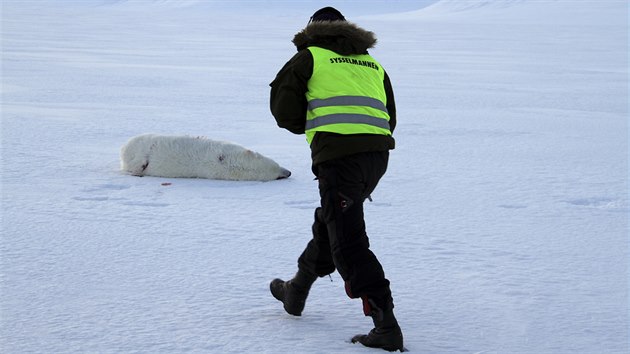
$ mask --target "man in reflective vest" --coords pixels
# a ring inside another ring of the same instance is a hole
[[[311,149],[312,169],[318,180],[321,204],[315,211],[315,220],[312,228],[313,236],[298,260],[298,270],[295,276],[287,282],[276,278],[269,284],[273,296],[283,303],[285,310],[292,315],[301,316],[311,286],[316,279],[338,271],[343,279],[348,297],[362,299],[364,314],[373,318],[374,328],[367,334],[354,336],[351,342],[392,351],[404,349],[402,333],[393,312],[394,307],[388,280],[379,261],[370,249],[363,216],[363,201],[369,197],[387,168],[389,151],[394,148],[393,132],[396,124],[396,113],[393,92],[389,78],[380,64],[366,52],[377,42],[374,34],[346,21],[342,14],[334,8],[327,7],[317,11],[304,29],[295,35],[293,41],[298,51],[279,72],[271,85],[270,109],[279,126],[297,134],[304,134]]]

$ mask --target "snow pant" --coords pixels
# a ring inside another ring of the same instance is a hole
[[[362,298],[366,317],[370,311],[370,301],[380,308],[393,307],[389,282],[385,277],[382,266],[370,249],[364,220],[363,203],[370,195],[387,169],[389,151],[361,153],[322,163],[313,168],[318,180],[321,204],[315,211],[315,218],[312,228],[313,236],[298,260],[298,266],[301,271],[318,276],[328,275],[337,270],[345,282],[346,293],[352,298]]]

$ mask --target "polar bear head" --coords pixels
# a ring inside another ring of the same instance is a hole
[[[248,149],[244,149],[233,153],[219,156],[220,161],[228,166],[227,170],[231,179],[240,180],[271,180],[288,178],[291,174],[290,171],[282,167],[277,163],[271,159],[258,153]]]

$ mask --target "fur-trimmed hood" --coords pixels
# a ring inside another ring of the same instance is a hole
[[[306,48],[309,46],[320,46],[324,48],[332,50],[342,55],[362,54],[366,54],[368,49],[374,47],[377,41],[374,33],[361,28],[355,24],[344,21],[321,21],[311,23],[295,35],[292,41],[298,51]]]

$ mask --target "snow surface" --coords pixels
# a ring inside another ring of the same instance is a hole
[[[296,259],[309,239],[312,214],[319,201],[304,137],[278,129],[268,110],[268,82],[295,51],[290,41],[317,7],[311,2],[290,5],[301,17],[274,15],[282,2],[196,1],[25,1],[11,0],[2,2],[2,200],[0,349],[1,353],[122,352],[379,353],[347,342],[350,336],[370,330],[371,320],[363,316],[360,301],[346,298],[339,275],[316,281],[302,318],[288,316],[269,294],[268,283],[275,277],[290,277],[296,269]],[[378,35],[379,44],[372,52],[388,70],[396,91],[399,117],[389,171],[365,207],[370,241],[390,280],[407,348],[416,353],[629,353],[628,253],[628,6],[626,1],[486,1],[445,1],[419,11],[376,17],[357,2],[331,2],[350,18]],[[146,133],[203,135],[244,145],[276,160],[294,173],[290,179],[265,183],[135,177],[119,172],[118,150],[131,136]],[[382,13],[395,6],[382,1]]]

